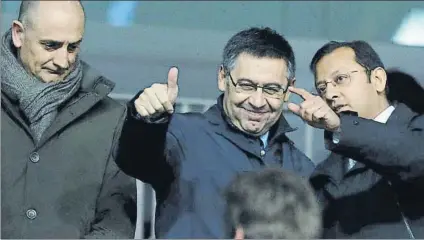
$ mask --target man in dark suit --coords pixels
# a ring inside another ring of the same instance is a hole
[[[310,66],[315,78],[315,85],[319,95],[313,95],[302,89],[289,89],[305,99],[300,105],[290,104],[288,108],[313,127],[325,129],[326,147],[333,153],[317,167],[310,180],[318,194],[324,207],[323,220],[325,238],[424,238],[424,181],[424,116],[413,111],[404,104],[391,105],[386,96],[386,85],[387,75],[383,64],[378,55],[367,42],[360,41],[352,42],[330,42],[319,49],[313,58]]]

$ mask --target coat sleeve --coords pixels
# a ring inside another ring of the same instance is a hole
[[[134,238],[136,224],[137,210],[136,196],[137,192],[135,179],[128,176],[119,169],[115,163],[114,159],[116,155],[117,140],[121,131],[124,118],[126,111],[124,111],[122,118],[115,131],[113,143],[108,161],[106,167],[100,192],[96,202],[95,217],[85,238],[108,239],[130,239]]]
[[[172,116],[168,116],[168,121],[161,123],[147,123],[137,118],[134,102],[138,95],[128,102],[127,107],[128,110],[126,116],[119,141],[115,161],[119,168],[128,175],[150,184],[156,190],[161,187],[164,187],[173,180],[175,164],[178,163],[178,156],[168,156],[169,150],[179,146],[176,136],[168,130]]]
[[[334,152],[361,162],[367,165],[382,174],[396,176],[402,179],[415,178],[424,174],[424,115],[417,115],[410,120],[409,123],[401,124],[392,124],[388,125],[351,115],[343,115],[341,118],[341,126],[338,141],[334,141],[333,133],[325,132],[325,136],[328,149]]]

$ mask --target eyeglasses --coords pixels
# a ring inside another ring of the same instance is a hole
[[[258,88],[262,88],[262,90],[263,94],[267,97],[274,98],[282,98],[287,91],[288,87],[288,86],[284,87],[280,85],[276,84],[267,84],[263,86],[260,86],[247,80],[240,80],[236,82],[233,79],[230,72],[228,72],[229,77],[231,82],[235,88],[236,93],[252,94],[257,91]]]
[[[318,84],[316,86],[317,93],[322,96],[323,95],[325,95],[327,90],[327,84],[330,83],[335,87],[343,87],[349,85],[351,81],[351,74],[354,73],[360,72],[360,70],[356,70],[346,73],[341,73],[334,76],[332,78],[330,81],[325,81],[321,82]],[[368,70],[364,70],[367,74],[369,77],[369,72]]]

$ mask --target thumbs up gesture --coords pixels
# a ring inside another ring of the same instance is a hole
[[[168,72],[168,76],[167,83],[165,84],[156,83],[145,89],[144,90],[135,101],[135,107],[140,116],[144,118],[154,118],[160,116],[166,112],[172,114],[174,111],[173,105],[175,104],[178,94],[178,70],[176,67],[172,67]]]

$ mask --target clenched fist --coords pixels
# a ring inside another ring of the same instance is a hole
[[[173,106],[176,101],[178,94],[178,87],[177,83],[178,77],[178,69],[175,67],[173,67],[169,70],[168,75],[167,84],[163,84],[155,83],[151,87],[144,89],[144,90],[135,101],[135,107],[140,116],[144,118],[154,118],[160,116],[166,112],[171,113],[175,112]]]
[[[288,103],[288,109],[303,119],[307,123],[312,127],[319,128],[331,131],[337,130],[340,126],[340,119],[338,115],[333,111],[321,97],[312,94],[303,89],[291,87],[289,87],[289,91],[298,95],[305,100],[299,105],[292,103]]]

